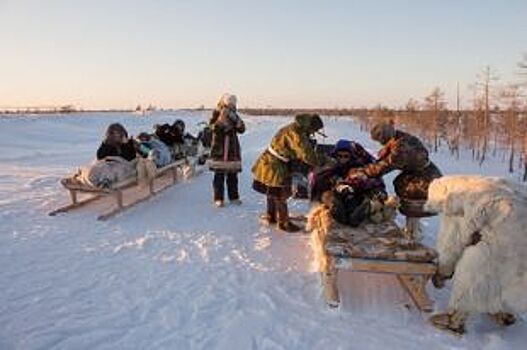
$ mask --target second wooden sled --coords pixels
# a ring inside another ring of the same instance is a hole
[[[125,205],[123,201],[123,194],[124,190],[140,185],[136,177],[130,178],[113,185],[111,189],[100,189],[80,183],[70,178],[62,179],[61,184],[69,191],[71,203],[50,212],[49,215],[54,216],[60,213],[68,212],[84,206],[88,204],[104,197],[114,197],[116,205],[115,208],[98,216],[97,219],[103,221],[109,219],[138,204],[147,200],[178,182],[179,177],[178,170],[190,162],[186,159],[180,159],[164,167],[157,169],[155,178],[148,181],[148,194]],[[171,181],[170,183],[155,191],[155,180],[160,178],[167,174],[171,174]],[[84,194],[89,196],[79,201],[78,194]]]
[[[401,286],[406,292],[419,310],[426,312],[432,311],[434,303],[428,296],[426,290],[426,284],[436,271],[436,262],[437,254],[434,250],[414,241],[405,238],[401,229],[392,221],[379,224],[364,224],[356,228],[348,227],[334,223],[328,233],[323,226],[315,224],[312,233],[312,244],[319,268],[325,301],[331,307],[336,307],[340,304],[340,300],[337,281],[339,270],[348,270],[357,272],[378,273],[395,275]]]

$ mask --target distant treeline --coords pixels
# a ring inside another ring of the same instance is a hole
[[[78,109],[73,106],[69,106],[51,107],[32,107],[0,108],[0,114],[59,114],[82,113],[117,113],[121,112],[124,113],[134,111],[129,109],[89,109],[91,110]]]
[[[316,113],[321,115],[336,116],[340,116],[363,115],[369,111],[366,109],[331,109],[315,108],[311,109],[305,108],[243,108],[238,110],[241,112],[248,115],[263,116],[290,116],[303,113]]]
[[[432,152],[437,152],[441,147],[446,146],[453,157],[458,158],[461,147],[470,150],[474,160],[482,164],[490,158],[500,158],[505,161],[510,173],[520,170],[523,174],[523,180],[527,182],[527,112],[513,109],[491,111],[487,114],[485,110],[459,111],[442,110],[438,111],[429,110],[409,111],[398,111],[385,109],[364,113],[355,113],[354,115],[360,122],[360,127],[365,130],[369,130],[374,124],[380,121],[389,121],[395,123],[396,127],[401,128],[417,135],[424,140]]]

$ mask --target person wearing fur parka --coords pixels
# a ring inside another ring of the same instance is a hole
[[[233,204],[239,205],[242,201],[239,199],[238,182],[238,173],[242,171],[241,160],[241,150],[238,135],[245,132],[245,124],[237,113],[236,106],[237,101],[236,96],[229,94],[224,94],[220,99],[209,123],[212,130],[212,138],[209,165],[209,169],[214,172],[213,186],[214,196],[214,202],[217,207],[224,207],[224,190],[226,181],[229,201]]]
[[[395,192],[400,198],[409,199],[425,200],[427,197],[427,192],[430,182],[442,175],[440,171],[434,163],[429,159],[429,155],[427,149],[417,137],[396,129],[391,123],[382,122],[374,126],[371,131],[371,138],[376,141],[382,144],[383,148],[379,151],[379,155],[377,161],[355,170],[363,173],[369,177],[377,178],[395,170],[400,170],[401,172],[393,181]]]
[[[264,220],[270,224],[278,223],[278,228],[283,231],[288,232],[300,231],[300,227],[292,223],[289,219],[287,200],[292,195],[292,161],[304,164],[311,168],[319,167],[324,160],[318,156],[310,140],[310,135],[321,129],[323,125],[321,118],[316,114],[301,114],[296,116],[294,122],[280,129],[272,139],[270,145],[258,158],[252,168],[253,180],[253,190],[266,195],[267,205],[267,210]]]
[[[466,321],[469,314],[486,313],[501,326],[513,324],[516,319],[515,314],[527,311],[527,298],[525,294],[527,287],[527,208],[527,187],[506,179],[473,175],[461,175],[457,176],[447,176],[433,181],[429,188],[429,197],[424,210],[440,213],[440,227],[437,239],[438,263],[438,270],[432,281],[437,288],[442,288],[447,279],[452,279],[452,288],[447,312],[433,315],[430,320],[434,326],[460,334],[464,334]]]

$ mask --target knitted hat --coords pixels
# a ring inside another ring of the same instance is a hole
[[[342,151],[352,152],[354,148],[354,143],[351,141],[345,139],[341,139],[337,141],[337,142],[331,153],[331,155],[335,155],[337,152]]]

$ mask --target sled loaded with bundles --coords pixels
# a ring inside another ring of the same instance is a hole
[[[90,203],[109,197],[114,199],[115,203],[112,208],[98,216],[98,220],[106,220],[141,202],[145,201],[174,184],[180,179],[189,177],[198,173],[197,166],[202,165],[208,151],[197,138],[181,138],[181,142],[166,144],[155,134],[140,133],[135,139],[129,138],[125,129],[119,124],[113,124],[108,127],[105,138],[97,152],[97,160],[88,166],[82,167],[74,174],[61,180],[61,184],[69,191],[71,203],[49,213],[51,216],[83,207]]]

